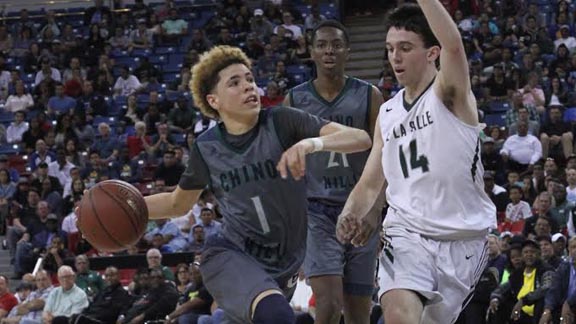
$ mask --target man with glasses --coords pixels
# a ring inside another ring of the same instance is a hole
[[[167,267],[161,264],[162,259],[162,255],[158,249],[152,248],[147,251],[146,255],[148,267],[151,271],[154,270],[160,270],[163,274],[164,278],[167,280],[173,281],[175,280],[173,272]]]
[[[67,324],[69,319],[72,315],[81,313],[83,309],[89,306],[89,302],[86,293],[75,284],[76,275],[72,268],[66,265],[62,265],[58,270],[57,275],[60,286],[52,290],[48,296],[42,315],[42,323],[63,324]]]

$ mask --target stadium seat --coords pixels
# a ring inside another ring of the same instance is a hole
[[[489,126],[505,126],[505,114],[487,114],[484,119],[484,122]]]
[[[564,121],[567,122],[572,122],[572,123],[576,122],[576,107],[572,107],[567,109],[566,109],[564,113]]]
[[[489,105],[490,109],[490,113],[500,113],[508,111],[510,108],[510,103],[507,101],[506,101],[492,100]]]

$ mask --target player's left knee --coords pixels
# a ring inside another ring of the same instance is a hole
[[[273,294],[267,296],[260,300],[256,306],[253,317],[253,324],[293,324],[295,321],[295,317],[294,313],[285,297],[279,294]]]

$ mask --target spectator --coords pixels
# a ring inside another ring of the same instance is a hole
[[[175,189],[179,181],[180,177],[185,170],[185,166],[178,162],[175,158],[175,152],[169,149],[164,152],[162,161],[156,170],[154,176],[154,180],[160,179],[165,180],[166,190],[171,191]]]
[[[154,221],[157,226],[150,231],[143,237],[151,245],[157,241],[155,240],[159,240],[158,244],[153,244],[160,246],[156,248],[158,248],[161,252],[166,253],[170,253],[179,252],[184,250],[187,243],[186,237],[181,233],[177,225],[169,220],[165,219],[157,219]],[[159,233],[159,237],[154,237]]]
[[[29,126],[28,122],[25,121],[26,115],[24,111],[17,111],[14,116],[14,121],[10,123],[10,125],[7,129],[6,137],[9,144],[18,144],[22,142],[22,138],[24,133],[28,130]]]
[[[25,324],[37,324],[41,323],[42,317],[42,312],[47,298],[53,288],[49,275],[45,270],[39,270],[36,274],[34,278],[36,289],[31,292],[25,300],[17,305],[12,311],[9,318],[1,323],[14,324],[20,323]]]
[[[267,78],[272,76],[276,69],[276,64],[280,59],[278,56],[277,52],[274,52],[271,44],[266,44],[264,47],[264,55],[260,57],[257,61],[256,65],[258,72],[258,76],[262,78]]]
[[[521,106],[516,109],[517,113],[517,121],[510,125],[508,131],[508,135],[510,136],[518,134],[518,122],[520,121],[528,124],[528,133],[534,136],[539,136],[540,132],[540,126],[539,122],[529,119],[530,115],[528,108],[524,107],[525,106]]]
[[[81,172],[81,178],[85,180],[85,184],[87,189],[91,188],[97,183],[104,180],[113,179],[117,177],[114,171],[106,160],[102,159],[98,151],[92,151],[89,155],[89,161],[86,166]]]
[[[29,127],[27,131],[22,135],[22,141],[24,145],[24,148],[27,154],[33,154],[36,144],[38,140],[43,140],[45,133],[40,126],[39,119],[35,116],[36,117],[32,117],[29,123]]]
[[[206,239],[221,232],[222,228],[222,224],[216,221],[215,220],[215,215],[213,210],[209,208],[203,208],[200,215],[201,222],[200,224],[204,230],[204,235]]]
[[[84,14],[84,25],[87,26],[94,24],[101,24],[105,25],[112,22],[112,14],[109,8],[103,5],[104,0],[94,0],[94,6],[87,8]]]
[[[566,237],[561,233],[555,233],[551,238],[552,243],[555,255],[560,258],[566,261],[567,260],[566,249]]]
[[[75,274],[71,267],[64,265],[58,269],[58,280],[60,287],[54,288],[50,293],[46,301],[42,316],[43,322],[55,324],[61,324],[68,323],[69,318],[75,314],[79,314],[90,305],[87,296],[84,291],[75,285]]]
[[[118,175],[119,179],[130,183],[134,183],[138,182],[142,180],[142,167],[144,164],[144,160],[131,159],[129,155],[129,149],[126,147],[121,147],[118,159],[113,163],[112,167],[116,175]]]
[[[551,193],[553,197],[555,202],[555,206],[550,209],[549,213],[552,219],[559,227],[559,231],[565,231],[567,222],[570,214],[570,211],[575,205],[566,200],[567,195],[564,184],[556,178],[553,178],[548,181],[548,189]],[[555,233],[556,231],[552,232]]]
[[[184,295],[184,300],[177,306],[175,310],[166,317],[166,323],[200,323],[199,319],[202,314],[211,314],[211,307],[213,303],[213,298],[203,284],[202,277],[198,268],[198,263],[195,262],[190,268],[189,274],[194,280],[193,284],[189,286]]]
[[[542,157],[547,158],[550,154],[556,157],[560,156],[565,159],[571,155],[573,151],[573,135],[571,129],[571,125],[563,121],[563,116],[561,108],[562,107],[554,106],[549,108],[549,119],[542,127],[540,136],[540,140],[542,144]]]
[[[33,255],[33,261],[39,257],[43,257],[43,266],[48,272],[53,274],[57,272],[58,268],[63,265],[65,259],[72,257],[72,254],[66,249],[65,240],[65,234],[59,231],[58,226],[58,217],[51,213],[48,217],[47,228],[46,232],[51,239],[47,240],[49,243],[45,251]],[[37,236],[44,236],[43,234],[37,234]],[[31,267],[28,271],[32,271]]]
[[[188,251],[196,253],[202,253],[204,249],[205,239],[205,237],[204,228],[199,224],[193,226],[190,232],[189,239],[189,244]]]
[[[131,52],[132,48],[132,43],[129,36],[125,33],[123,28],[121,27],[116,27],[115,30],[114,36],[111,37],[108,41],[108,42],[113,49],[118,49],[118,50]]]
[[[103,158],[107,162],[111,162],[117,158],[120,145],[117,139],[112,136],[110,126],[103,122],[98,125],[98,130],[100,137],[94,144],[91,149],[98,152],[99,156]]]
[[[88,307],[83,310],[79,315],[72,315],[69,323],[100,324],[103,323],[115,323],[123,308],[124,308],[131,303],[130,297],[127,291],[122,286],[119,276],[119,272],[117,268],[113,266],[106,267],[104,274],[104,278],[106,285],[102,290],[98,292]]]
[[[530,168],[531,169],[536,162],[542,157],[542,146],[538,139],[533,135],[528,134],[528,126],[526,122],[518,121],[518,134],[510,136],[505,142],[503,147],[500,153],[505,163],[508,163],[508,168],[511,170],[515,170],[519,172],[523,172]]]
[[[285,97],[282,93],[282,91],[278,85],[276,81],[268,81],[266,89],[266,95],[261,97],[262,108],[266,108],[281,105]],[[281,61],[277,62],[281,64]]]
[[[42,57],[40,63],[41,61],[41,67],[40,71],[37,71],[35,78],[34,86],[37,87],[45,80],[48,78],[53,81],[58,82],[62,82],[61,75],[58,69],[51,66],[50,58],[46,57]]]
[[[264,16],[264,11],[258,8],[254,10],[253,17],[250,22],[250,31],[255,34],[258,39],[262,42],[268,40],[274,31],[274,25],[269,21],[267,17]]]
[[[0,319],[4,319],[12,309],[14,307],[19,303],[16,298],[10,291],[8,278],[0,274]]]
[[[163,273],[162,278],[167,280],[174,281],[174,275],[171,270],[167,267],[161,264],[162,260],[162,255],[160,251],[156,248],[152,248],[147,251],[146,256],[147,261],[149,270],[157,270]]]
[[[130,40],[133,48],[142,49],[150,49],[154,46],[153,39],[153,32],[147,29],[146,23],[146,19],[139,19],[138,21],[137,28],[130,33]]]
[[[573,319],[576,306],[574,299],[574,294],[575,294],[573,274],[576,269],[576,238],[570,238],[568,250],[571,258],[569,262],[562,263],[557,269],[550,288],[546,293],[544,310],[540,322],[541,324],[556,323],[560,316],[566,319]]]
[[[549,107],[554,106],[565,106],[569,103],[569,98],[572,94],[567,90],[567,83],[563,82],[557,77],[552,77],[550,81],[550,89],[544,94],[546,95],[545,106]]]
[[[575,38],[571,35],[570,34],[570,26],[566,25],[561,25],[559,31],[559,37],[555,40],[554,41],[554,45],[556,49],[561,45],[565,45],[570,52],[574,52],[576,48],[576,38]]]
[[[522,271],[515,271],[511,275],[508,283],[502,284],[491,294],[490,311],[493,315],[499,309],[501,319],[510,318],[515,321],[521,323],[532,322],[540,318],[544,307],[544,299],[545,295],[552,283],[553,271],[550,267],[541,261],[540,254],[540,248],[537,242],[530,240],[526,240],[522,245],[522,255],[524,262],[524,266]],[[507,303],[513,305],[511,313],[504,313],[508,309],[499,305]],[[505,321],[496,321],[496,323],[506,322]]]
[[[161,26],[161,34],[164,41],[170,42],[174,42],[179,40],[179,38],[184,37],[188,32],[188,23],[182,19],[178,17],[178,10],[175,8],[171,8],[169,11],[169,16],[164,21]]]
[[[556,270],[563,260],[559,257],[555,255],[553,245],[551,240],[551,236],[546,235],[536,237],[536,241],[539,243],[540,247],[542,261],[548,264],[552,269]]]
[[[120,75],[114,85],[113,89],[116,96],[127,96],[131,95],[135,93],[142,88],[142,85],[136,76],[132,75],[129,70],[128,66],[123,66],[120,70]]]
[[[0,234],[5,234],[6,225],[8,220],[10,204],[13,196],[16,190],[16,184],[10,180],[10,175],[7,169],[0,169]]]
[[[207,39],[202,29],[194,29],[192,32],[192,37],[191,42],[188,49],[190,50],[194,50],[198,53],[202,53],[206,51],[212,47],[213,46],[211,42]]]
[[[90,266],[89,259],[86,255],[82,254],[75,257],[76,278],[75,284],[87,294],[89,300],[92,300],[94,296],[98,294],[104,287],[104,282],[100,274],[96,271],[90,270]]]
[[[170,127],[170,131],[182,133],[191,128],[197,118],[197,114],[194,110],[190,105],[187,99],[183,95],[177,99],[177,101],[174,106],[170,111],[168,117],[168,124]]]
[[[501,64],[495,64],[492,74],[488,79],[485,84],[488,99],[492,101],[505,101],[508,97],[508,91],[514,90],[513,89],[512,81],[506,78]]]
[[[131,307],[124,312],[124,318],[118,321],[119,324],[132,323],[142,323],[146,321],[157,320],[164,320],[167,315],[174,310],[178,300],[178,292],[172,283],[166,282],[162,271],[158,269],[154,269],[150,271],[150,288],[148,293],[135,300]]]
[[[498,272],[497,282],[499,282],[504,271],[506,264],[508,260],[506,256],[501,253],[501,249],[499,243],[499,238],[495,235],[492,234],[488,236],[488,262],[486,268],[494,267]]]
[[[56,157],[53,153],[49,151],[45,141],[42,139],[37,140],[35,145],[36,149],[30,156],[29,159],[30,167],[33,172],[37,167],[43,162],[47,164],[52,163],[50,162],[56,161]]]
[[[322,21],[326,20],[325,16],[320,14],[320,11],[318,3],[313,3],[310,9],[310,14],[306,16],[305,20],[304,21],[304,26],[305,30],[310,30],[314,29],[315,26]]]
[[[76,107],[76,100],[70,97],[65,94],[64,87],[62,84],[58,83],[55,87],[55,96],[51,97],[48,102],[48,108],[47,106],[48,114],[50,115],[71,114],[74,112],[74,108]]]
[[[521,199],[523,193],[521,187],[515,185],[508,188],[510,202],[506,208],[505,217],[505,221],[512,224],[517,222],[522,221],[532,216],[531,208],[529,204]]]
[[[190,270],[188,265],[184,263],[181,263],[176,266],[175,271],[175,284],[178,291],[180,295],[180,299],[187,298],[185,294],[188,289],[196,284],[191,278],[191,274],[192,270]]]
[[[152,137],[152,143],[154,143],[150,149],[151,154],[156,158],[163,157],[166,152],[174,149],[175,141],[169,131],[168,125],[162,120],[161,122],[157,124],[157,134]],[[149,126],[147,123],[147,129]]]
[[[4,109],[10,112],[22,111],[26,111],[34,105],[34,101],[31,95],[27,93],[23,81],[16,81],[15,90],[15,94],[9,95],[6,101]]]
[[[57,155],[56,160],[48,164],[48,175],[55,177],[59,180],[60,184],[59,188],[62,188],[71,181],[71,177],[70,172],[76,166],[66,160],[66,155],[65,150],[62,148],[57,150]]]
[[[282,18],[283,24],[279,25],[274,28],[274,33],[277,34],[279,33],[278,30],[280,26],[291,32],[292,36],[292,40],[296,40],[299,37],[303,35],[302,33],[302,29],[300,26],[293,23],[294,18],[293,18],[292,14],[288,11],[284,11],[282,14]]]

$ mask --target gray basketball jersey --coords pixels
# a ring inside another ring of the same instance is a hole
[[[306,82],[291,89],[289,95],[291,106],[305,111],[328,120],[348,126],[365,130],[370,133],[369,118],[372,88],[370,84],[349,76],[344,87],[338,96],[330,103],[319,95],[311,81]],[[348,154],[329,152],[319,152],[307,156],[306,167],[307,171],[306,175],[308,198],[321,200],[339,204],[344,204],[349,194],[361,176],[364,167],[369,154],[369,150],[363,152]]]
[[[303,260],[305,252],[306,230],[306,198],[304,181],[296,181],[291,178],[282,179],[276,167],[284,150],[275,129],[272,114],[268,111],[263,111],[259,120],[259,130],[253,139],[241,150],[232,146],[224,140],[220,127],[214,127],[197,139],[197,147],[209,170],[211,185],[222,213],[225,217],[223,227],[223,235],[234,244],[261,263],[266,271],[280,275],[284,273],[295,274]]]

